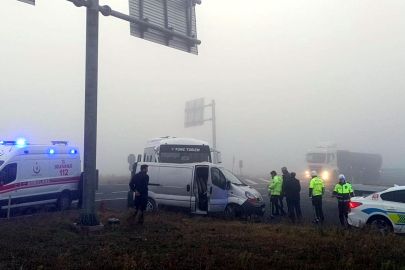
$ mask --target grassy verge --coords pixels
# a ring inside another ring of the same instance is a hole
[[[0,222],[0,269],[178,269],[405,269],[405,238],[397,235],[379,236],[366,231],[355,230],[347,231],[336,228],[317,228],[304,225],[300,226],[259,224],[239,222],[230,222],[215,218],[195,217],[187,215],[161,211],[147,216],[143,227],[127,219],[133,212],[110,212],[100,213],[100,219],[106,225],[104,231],[98,234],[78,233],[72,224],[78,216],[78,212],[51,213],[30,217],[26,217]],[[109,225],[107,219],[111,217],[118,217],[122,222],[118,225]]]

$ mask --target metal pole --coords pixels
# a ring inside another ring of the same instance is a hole
[[[215,100],[212,100],[212,131],[213,143],[213,147],[216,151],[217,150],[216,143],[216,122],[215,105]],[[218,162],[217,161],[217,157],[218,156],[214,155],[214,163]]]
[[[85,116],[84,139],[84,181],[83,204],[83,208],[78,225],[88,225],[92,226],[100,224],[95,211],[95,190],[97,173],[96,175],[96,157],[97,123],[97,98],[98,76],[98,43],[99,21],[99,0],[87,0],[91,4],[87,6],[86,39],[86,66],[85,89]]]

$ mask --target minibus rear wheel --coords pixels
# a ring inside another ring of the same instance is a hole
[[[72,200],[69,192],[67,191],[63,192],[62,193],[58,199],[57,202],[56,207],[57,205],[58,210],[65,210],[69,208],[71,204]]]

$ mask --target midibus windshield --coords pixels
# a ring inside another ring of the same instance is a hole
[[[176,164],[189,163],[211,162],[211,155],[209,146],[203,145],[194,146],[180,145],[160,145],[159,158],[161,163],[178,163]]]

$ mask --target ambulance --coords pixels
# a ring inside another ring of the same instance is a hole
[[[0,211],[9,208],[14,208],[45,204],[54,204],[60,209],[67,209],[71,204],[72,200],[77,200],[79,195],[78,188],[78,183],[80,179],[81,169],[81,162],[78,148],[71,146],[65,141],[52,141],[51,144],[43,145],[35,145],[27,143],[24,139],[16,141],[0,141]]]

